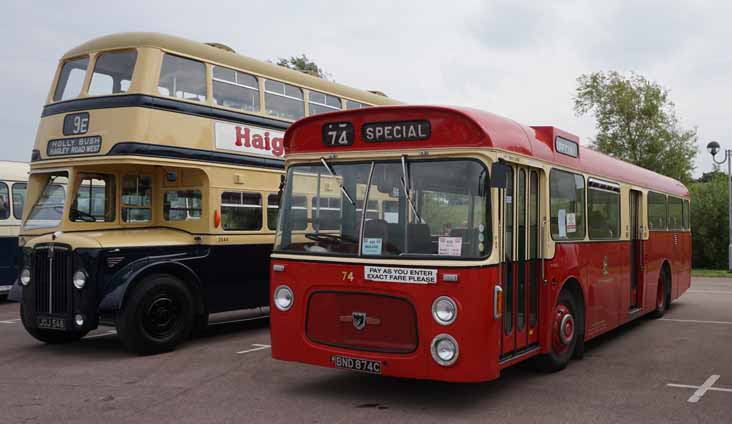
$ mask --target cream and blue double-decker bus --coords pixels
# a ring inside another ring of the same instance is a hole
[[[170,350],[206,324],[211,313],[268,306],[268,262],[275,234],[279,187],[283,169],[283,131],[294,121],[305,116],[334,111],[398,103],[385,96],[349,87],[239,55],[222,45],[208,45],[161,34],[129,33],[101,37],[68,51],[61,59],[43,112],[34,147],[21,235],[22,259],[19,281],[22,288],[21,320],[31,336],[48,343],[74,342],[101,325],[113,325],[126,347],[141,354]],[[305,221],[312,218],[309,206],[303,205]]]

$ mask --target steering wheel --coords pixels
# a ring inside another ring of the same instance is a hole
[[[83,222],[96,222],[96,217],[88,213],[73,208],[69,211],[76,216],[74,216],[74,218],[78,217],[79,219],[80,217]]]
[[[343,240],[342,236],[334,234],[310,233],[305,233],[305,237],[311,240],[322,243],[338,243]]]

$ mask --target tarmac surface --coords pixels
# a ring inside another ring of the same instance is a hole
[[[27,335],[18,319],[18,304],[0,303],[0,423],[249,423],[256,422],[279,423],[397,422],[401,423],[458,422],[557,423],[732,423],[732,279],[695,278],[689,291],[675,302],[662,320],[640,319],[588,343],[584,360],[574,360],[564,371],[552,374],[537,373],[529,363],[506,369],[499,380],[478,384],[452,384],[389,378],[271,360],[269,349],[269,332],[266,318],[212,325],[204,336],[192,340],[171,353],[142,357],[126,352],[111,328],[100,328],[78,343],[61,346],[44,345]]]

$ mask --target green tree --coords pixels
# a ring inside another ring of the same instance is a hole
[[[728,229],[727,196],[727,176],[719,171],[705,174],[699,181],[692,183],[689,187],[692,199],[691,208],[693,267],[700,268],[724,269],[727,265]]]
[[[691,181],[691,175],[697,150],[696,146],[697,136],[696,129],[685,129],[680,127],[674,105],[669,96],[669,90],[633,72],[629,77],[614,71],[610,72],[598,72],[581,75],[577,80],[578,84],[574,99],[574,109],[577,116],[593,114],[598,132],[592,146],[599,151],[620,159],[685,182]]]
[[[288,59],[283,58],[279,58],[276,64],[284,67],[302,72],[312,76],[324,79],[330,79],[330,75],[323,69],[318,66],[315,62],[311,60],[304,54],[297,57],[293,56]]]

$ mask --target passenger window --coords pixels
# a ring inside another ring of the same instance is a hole
[[[158,91],[161,95],[196,101],[205,101],[206,96],[205,65],[201,62],[172,55],[165,53],[161,69]]]
[[[66,100],[77,97],[81,92],[86,72],[89,62],[89,58],[85,57],[65,62],[60,72],[57,85],[54,93],[53,100],[56,101]]]
[[[76,188],[76,197],[73,204],[70,209],[69,218],[71,222],[113,222],[115,219],[115,177],[112,175],[82,175]]]
[[[683,217],[684,221],[683,226],[686,230],[690,229],[690,204],[689,200],[684,200],[684,212]]]
[[[666,196],[665,195],[653,192],[648,192],[648,224],[650,230],[666,230],[667,226],[666,222],[667,214]]]
[[[122,180],[122,220],[125,222],[137,223],[151,221],[151,216],[152,178],[148,176],[134,175],[125,175]]]
[[[221,199],[221,220],[223,229],[229,231],[255,231],[262,229],[262,199],[260,193],[230,192],[223,192]]]
[[[313,115],[341,110],[342,107],[340,98],[319,92],[311,91],[309,94],[309,114]]]
[[[313,227],[316,230],[336,230],[340,229],[341,223],[341,198],[327,197],[313,197],[311,201],[311,208]],[[375,200],[372,204],[371,200],[369,203],[369,211],[376,214],[366,218],[368,219],[378,219],[378,212]],[[358,207],[363,207],[363,200],[359,200]],[[377,210],[371,210],[372,207]]]
[[[7,184],[3,183],[0,183],[0,220],[5,220],[9,218],[10,214],[10,203],[9,190]]]
[[[134,69],[137,56],[137,52],[133,50],[127,51],[106,53],[99,55],[95,64],[88,92],[89,95],[99,95],[123,93],[128,90]]]
[[[355,101],[350,100],[346,100],[346,109],[358,109],[366,107],[368,107],[369,106]]]
[[[266,112],[271,115],[283,118],[295,120],[302,118],[304,115],[304,103],[302,90],[300,88],[290,85],[275,81],[265,80],[265,102]]]
[[[27,187],[27,183],[15,183],[12,187],[13,216],[17,219],[22,219],[22,216]]]
[[[218,66],[214,66],[213,71],[213,100],[217,105],[249,111],[260,111],[260,106],[258,80],[254,76]]]
[[[164,211],[164,219],[170,221],[175,221],[196,220],[201,218],[201,192],[198,190],[179,190],[177,191],[169,191],[165,193],[163,207]]]
[[[278,217],[279,211],[279,195],[275,194],[269,194],[267,200],[267,223],[268,229],[272,230],[276,230],[277,226]]]
[[[590,239],[618,239],[620,234],[620,198],[619,187],[614,184],[600,182],[590,179],[588,182],[588,230]]]
[[[668,199],[668,223],[669,229],[676,230],[683,229],[683,202],[680,198],[670,197]]]
[[[550,189],[551,223],[550,223],[552,238],[556,240],[571,240],[584,239],[585,233],[584,210],[585,204],[584,178],[580,175],[554,169],[550,172]]]

